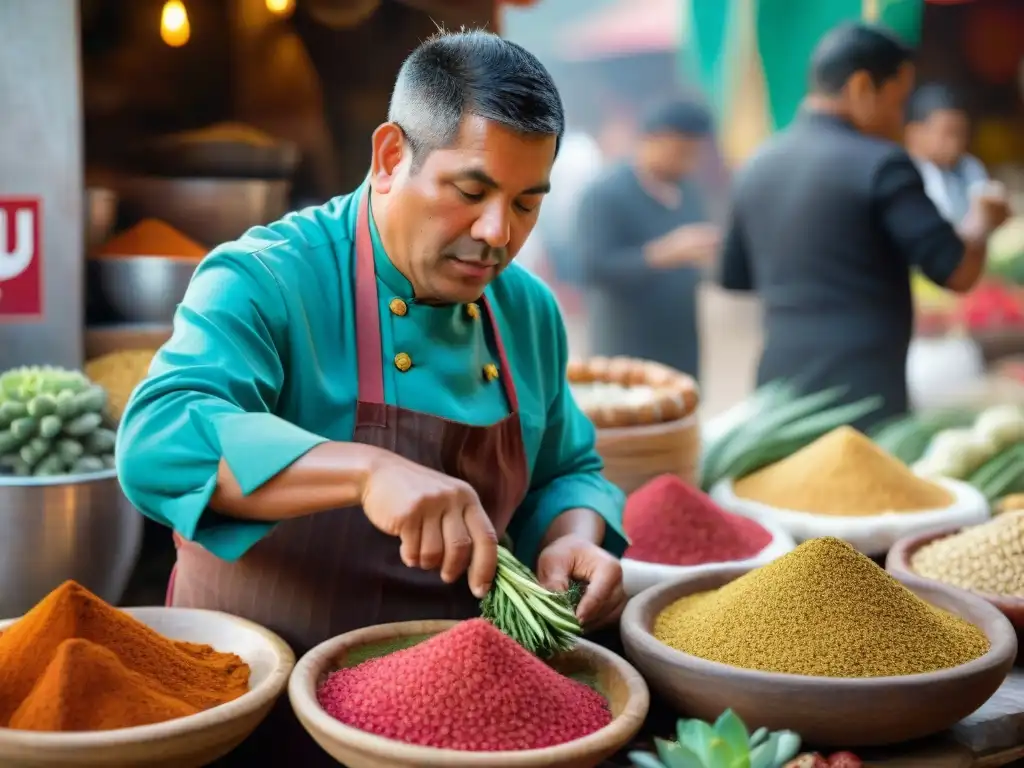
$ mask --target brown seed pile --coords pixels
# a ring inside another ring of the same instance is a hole
[[[1024,510],[1005,513],[986,523],[934,541],[920,548],[911,558],[911,568],[920,575],[973,591],[998,595],[1024,597]]]
[[[916,476],[905,464],[882,449],[856,429],[845,426],[832,431],[789,457],[738,480],[733,487],[737,496],[776,508],[817,514],[843,516],[866,516],[891,512],[911,512],[946,508],[954,502],[954,496],[941,486]]]
[[[790,553],[714,591],[686,597],[669,606],[655,619],[654,634],[661,642],[688,654],[737,667],[780,673],[843,678],[909,675],[958,666],[982,655],[989,649],[989,640],[981,630],[962,619],[927,604],[865,556],[841,540],[829,537],[807,541]]]

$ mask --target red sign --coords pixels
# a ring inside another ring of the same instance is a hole
[[[0,198],[0,320],[39,318],[43,313],[43,262],[41,231],[41,200],[37,198]]]

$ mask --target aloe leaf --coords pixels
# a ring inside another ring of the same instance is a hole
[[[752,749],[762,743],[767,737],[769,733],[768,728],[762,727],[756,730],[750,737],[748,744],[749,748]]]
[[[723,740],[734,754],[746,754],[749,750],[749,733],[745,724],[731,709],[726,709],[718,718],[714,724],[713,729],[717,736]]]
[[[668,766],[656,757],[648,753],[640,752],[629,752],[628,756],[631,762],[638,768],[672,768],[672,766]]]

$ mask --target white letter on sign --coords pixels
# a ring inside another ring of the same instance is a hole
[[[0,282],[15,278],[27,269],[34,257],[36,249],[34,233],[34,213],[30,210],[22,209],[15,214],[15,236],[13,244],[7,241],[8,224],[6,211],[0,210]]]

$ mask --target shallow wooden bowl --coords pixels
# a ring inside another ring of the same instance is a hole
[[[950,528],[943,531],[905,537],[897,542],[889,552],[885,561],[886,569],[895,576],[900,577],[906,576],[950,588],[957,588],[915,573],[910,564],[915,553],[924,546],[939,539],[958,533],[963,528]],[[997,595],[969,590],[962,590],[989,602],[1004,614],[1016,630],[1018,639],[1018,653],[1021,652],[1024,642],[1024,598]]]
[[[6,768],[76,768],[83,766],[110,768],[199,768],[231,752],[260,724],[284,689],[296,661],[292,650],[280,637],[257,624],[225,613],[197,609],[146,607],[123,609],[127,613],[163,635],[172,639],[212,645],[216,650],[238,654],[251,668],[250,691],[237,699],[198,714],[153,725],[107,731],[64,733],[34,732],[0,728],[0,764]],[[16,620],[0,621],[1,632]]]
[[[655,586],[629,601],[620,626],[626,653],[654,688],[683,714],[712,721],[730,706],[751,728],[788,729],[796,731],[806,742],[824,746],[864,747],[889,744],[923,737],[948,728],[981,706],[1000,686],[1012,666],[1017,644],[1013,628],[1002,614],[982,599],[910,576],[895,577],[924,600],[976,624],[989,636],[991,650],[980,658],[949,670],[908,676],[873,678],[823,678],[749,670],[705,660],[673,649],[656,640],[652,633],[653,621],[664,608],[684,596],[721,587],[746,573],[749,569],[735,568]]]
[[[317,701],[316,691],[330,673],[339,668],[348,654],[363,647],[437,634],[455,625],[455,621],[420,621],[380,625],[344,634],[320,644],[300,659],[289,683],[289,695],[294,712],[308,732],[325,751],[348,768],[523,768],[538,766],[549,768],[593,768],[625,745],[638,731],[647,713],[649,702],[648,688],[639,673],[614,653],[587,641],[580,641],[576,649],[558,658],[553,666],[565,674],[584,672],[597,678],[597,686],[608,699],[614,719],[608,726],[581,739],[546,749],[511,752],[471,752],[415,746],[367,733],[339,722],[324,711]]]

